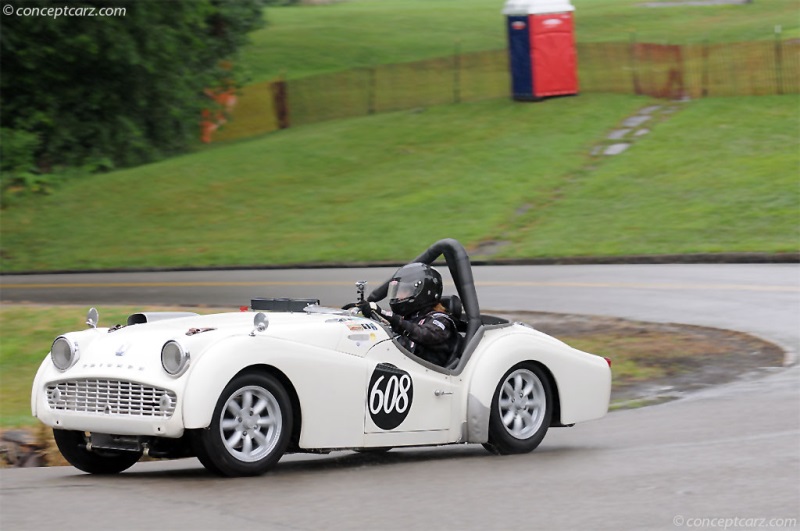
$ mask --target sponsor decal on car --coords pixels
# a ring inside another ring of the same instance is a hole
[[[370,343],[375,341],[377,336],[373,333],[368,334],[366,333],[357,333],[355,334],[350,334],[346,337],[351,341],[355,342],[357,347],[361,346],[362,342],[368,342]]]
[[[375,324],[370,322],[347,322],[346,325],[348,326],[349,330],[354,332],[359,331],[368,330],[372,331],[373,330],[377,331],[379,327]]]
[[[413,384],[411,376],[406,372],[391,364],[383,363],[377,365],[370,379],[368,387],[368,401],[367,406],[371,417],[376,426],[384,430],[392,430],[401,425],[408,415],[413,401]]]

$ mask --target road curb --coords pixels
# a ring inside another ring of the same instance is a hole
[[[473,266],[514,266],[537,265],[641,265],[652,264],[656,265],[673,264],[795,264],[800,263],[800,252],[772,253],[749,253],[707,253],[685,254],[647,255],[554,257],[501,259],[487,259],[475,258],[470,260]],[[338,269],[399,267],[408,263],[396,261],[366,261],[354,262],[303,263],[236,265],[189,267],[116,268],[84,270],[57,270],[6,272],[0,272],[0,276],[58,274],[115,273],[159,272],[216,271],[277,270],[300,269]]]

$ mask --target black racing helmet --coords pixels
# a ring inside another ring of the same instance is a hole
[[[410,263],[398,269],[389,283],[388,292],[390,307],[394,313],[404,316],[408,316],[435,305],[440,301],[442,293],[442,277],[434,268],[422,263]]]

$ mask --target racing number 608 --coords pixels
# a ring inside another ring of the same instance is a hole
[[[376,414],[383,410],[384,413],[389,414],[395,411],[398,413],[404,413],[409,405],[409,401],[408,392],[411,387],[411,379],[409,375],[403,374],[402,376],[394,375],[390,376],[385,385],[385,389],[381,390],[381,383],[385,379],[385,375],[381,375],[375,382],[370,392],[370,398],[369,403],[371,413]]]

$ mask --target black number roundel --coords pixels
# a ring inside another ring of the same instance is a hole
[[[383,363],[378,365],[371,376],[368,388],[367,406],[373,422],[382,429],[389,430],[396,428],[405,420],[411,408],[413,397],[413,384],[410,374],[390,364]]]

